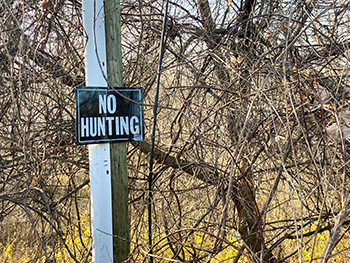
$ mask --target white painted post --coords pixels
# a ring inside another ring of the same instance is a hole
[[[113,262],[113,243],[112,204],[111,186],[110,149],[110,143],[89,145],[90,186],[91,208],[92,232],[93,241],[92,250],[92,261],[98,263],[104,263]],[[84,25],[88,38],[86,45],[85,65],[86,81],[86,86],[93,86],[106,87],[107,85],[100,68],[102,67],[105,75],[107,75],[106,50],[103,0],[83,0],[83,11]],[[94,44],[94,31],[95,31],[96,49]],[[96,53],[97,51],[101,66],[99,65]],[[95,30],[93,28],[93,22],[95,18]]]

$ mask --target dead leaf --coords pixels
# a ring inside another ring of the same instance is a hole
[[[340,137],[339,132],[340,127],[343,134],[343,138],[347,139],[348,138],[350,137],[350,110],[347,106],[346,108],[344,108],[337,114],[339,114],[339,118],[340,126],[336,123],[331,124],[327,129],[327,133],[334,139],[338,141]]]

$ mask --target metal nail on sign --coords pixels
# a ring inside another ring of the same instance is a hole
[[[139,141],[143,140],[143,118],[142,99],[142,92],[140,88],[115,88],[113,89],[105,87],[75,87],[76,99],[77,144],[87,144],[113,142],[122,142]]]

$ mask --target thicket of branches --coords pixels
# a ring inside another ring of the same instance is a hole
[[[157,125],[152,211],[155,261],[173,260],[183,262],[207,262],[214,259],[231,262],[299,262],[317,260],[322,263],[334,258],[346,260],[350,245],[347,241],[349,224],[348,141],[350,120],[348,68],[349,64],[349,3],[345,1],[240,1],[170,0]],[[0,148],[0,231],[7,233],[0,238],[3,247],[10,243],[18,247],[37,248],[31,259],[35,261],[41,258],[58,262],[59,250],[77,262],[88,260],[91,242],[82,223],[89,214],[87,192],[89,179],[86,146],[75,146],[75,110],[74,85],[84,85],[84,34],[81,2],[76,0],[34,1],[17,1],[1,0],[1,66]],[[160,1],[121,1],[124,78],[126,86],[144,87],[146,141],[128,145],[131,234],[130,262],[146,261],[148,257],[147,224],[147,185],[152,117],[154,98],[164,6]],[[16,241],[7,229],[17,221],[26,229],[28,237],[24,242]]]

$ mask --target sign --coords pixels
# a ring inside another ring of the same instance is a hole
[[[143,112],[141,104],[142,102],[142,92],[140,88],[117,88],[113,89],[105,87],[75,87],[76,99],[77,144],[84,144],[100,143],[113,142],[122,142],[139,141],[143,140]]]

